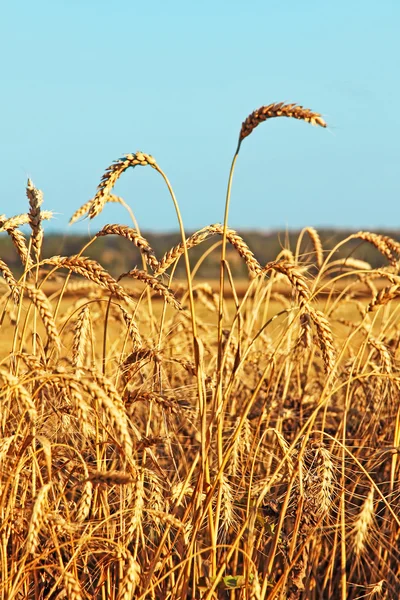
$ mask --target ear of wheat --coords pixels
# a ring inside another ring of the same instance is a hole
[[[122,173],[130,167],[143,166],[147,166],[148,165],[155,168],[156,162],[152,156],[139,152],[135,153],[137,154],[128,154],[120,159],[116,160],[113,164],[108,167],[103,175],[96,194],[92,201],[88,212],[91,219],[98,215],[102,210],[112,189]]]
[[[244,138],[250,135],[255,128],[261,123],[271,118],[284,117],[293,118],[326,128],[326,123],[320,114],[311,110],[295,104],[286,104],[281,102],[279,103],[273,103],[259,108],[252,112],[245,120],[242,125],[239,137],[239,143],[241,143]]]

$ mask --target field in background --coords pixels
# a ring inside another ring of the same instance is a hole
[[[0,289],[0,599],[139,600],[218,599],[243,600],[396,599],[400,596],[400,504],[399,485],[400,403],[399,349],[400,243],[391,236],[362,231],[348,235],[325,248],[317,231],[309,226],[266,263],[253,253],[243,237],[228,227],[229,193],[233,170],[242,142],[259,123],[273,117],[292,117],[324,127],[321,115],[294,105],[274,104],[255,111],[243,122],[229,180],[224,225],[212,225],[186,236],[172,187],[153,157],[138,152],[121,158],[106,170],[95,197],[74,213],[72,221],[87,214],[94,219],[108,202],[122,202],[135,218],[123,200],[111,194],[114,184],[128,167],[152,167],[165,180],[175,206],[182,239],[160,254],[134,225],[107,225],[72,254],[47,253],[43,223],[52,215],[43,210],[43,193],[28,180],[29,213],[15,217],[0,216],[0,227],[21,262],[17,269],[1,256],[0,266],[5,282]],[[92,251],[101,240],[113,237],[137,249],[139,267],[107,268]],[[379,260],[375,265],[354,252],[369,245]],[[25,223],[31,228],[28,239],[20,229]]]

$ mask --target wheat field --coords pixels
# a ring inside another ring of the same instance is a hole
[[[108,224],[75,256],[42,256],[44,229],[52,214],[43,209],[43,194],[29,179],[26,190],[29,207],[27,214],[0,218],[0,232],[11,237],[21,261],[22,274],[17,276],[1,258],[0,447],[0,600],[32,599],[171,600],[185,599],[286,600],[375,598],[393,600],[400,596],[400,513],[399,482],[400,416],[399,241],[364,230],[352,235],[330,250],[323,248],[317,231],[312,226],[302,230],[295,248],[285,248],[271,263],[261,265],[240,235],[228,227],[230,196],[234,170],[243,142],[259,124],[271,118],[288,117],[326,128],[322,115],[296,105],[279,103],[258,108],[243,122],[229,177],[223,224],[210,224],[187,238],[174,192],[167,177],[152,156],[139,152],[122,157],[106,169],[93,199],[79,208],[70,219],[94,218],[112,202],[121,202],[128,210],[129,224]],[[157,257],[137,225],[129,203],[112,194],[114,185],[128,167],[152,167],[165,181],[175,208],[182,242]],[[141,251],[142,264],[115,278],[90,256],[91,247],[100,236],[123,236]],[[352,257],[337,259],[337,251],[353,239],[372,245],[381,253],[384,266],[378,269]],[[220,277],[216,286],[197,277],[198,267],[212,252],[220,255]],[[228,244],[247,266],[249,277],[240,295],[227,258]],[[195,265],[190,262],[190,249],[212,238],[216,241]],[[178,260],[185,263],[186,281],[176,281],[173,276]],[[29,237],[20,228],[30,225]]]

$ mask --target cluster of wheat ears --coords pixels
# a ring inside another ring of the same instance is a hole
[[[361,230],[326,252],[316,230],[310,226],[301,232],[296,249],[285,248],[274,261],[262,266],[239,235],[227,225],[233,169],[243,141],[263,120],[288,116],[325,128],[321,115],[296,105],[279,103],[259,108],[243,122],[229,178],[224,223],[210,225],[186,237],[174,191],[154,157],[140,152],[124,156],[106,169],[94,198],[74,213],[72,222],[85,215],[95,218],[109,202],[120,202],[129,209],[134,226],[107,224],[77,255],[42,257],[43,222],[52,215],[42,209],[43,193],[28,180],[29,213],[9,218],[0,216],[0,230],[10,236],[25,268],[18,278],[2,259],[0,265],[4,280],[1,295],[1,343],[10,342],[0,361],[0,599],[176,599],[198,598],[263,599],[398,598],[400,593],[400,514],[399,485],[400,411],[399,341],[400,243],[389,237]],[[124,170],[138,166],[150,166],[164,178],[176,210],[182,242],[158,258],[137,226],[129,206],[111,191]],[[124,236],[140,250],[143,264],[116,278],[90,257],[90,246],[103,235]],[[220,282],[216,289],[195,277],[200,264],[190,265],[190,249],[215,236],[215,244],[202,255],[220,252]],[[380,270],[352,257],[338,260],[336,251],[354,237],[371,244],[383,255]],[[239,296],[229,265],[228,243],[249,268],[248,288]],[[180,258],[186,265],[186,283],[174,281],[174,271]],[[30,225],[29,241],[19,227]],[[234,300],[226,301],[227,288]],[[67,290],[74,298],[65,302]]]

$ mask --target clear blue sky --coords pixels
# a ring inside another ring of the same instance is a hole
[[[322,113],[330,128],[326,131],[291,119],[275,119],[259,126],[242,144],[233,186],[230,225],[236,228],[296,228],[307,225],[361,228],[400,227],[399,202],[400,78],[400,1],[356,0],[286,2],[248,1],[106,2],[102,0],[13,1],[2,5],[1,29],[0,162],[2,185],[0,212],[10,215],[26,211],[25,184],[28,176],[45,192],[45,207],[59,213],[50,228],[66,232],[70,214],[93,196],[104,169],[121,155],[139,150],[153,155],[174,186],[187,230],[222,221],[227,177],[242,120],[256,108],[274,101],[296,102]],[[126,171],[114,190],[131,205],[143,230],[176,230],[175,212],[161,177],[149,167]],[[122,208],[109,204],[101,216],[89,224],[93,234],[106,222],[130,223]],[[68,231],[89,231],[87,220]]]

